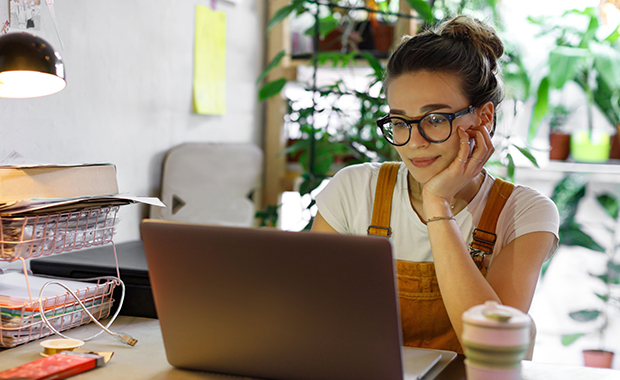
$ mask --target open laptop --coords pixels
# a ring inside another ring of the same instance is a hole
[[[156,309],[160,322],[167,359],[175,367],[249,377],[275,379],[313,379],[400,380],[421,378],[430,371],[436,373],[456,356],[453,352],[402,347],[394,264],[390,240],[383,238],[234,227],[214,226],[146,219],[140,225]]]

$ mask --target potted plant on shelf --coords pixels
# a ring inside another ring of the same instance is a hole
[[[593,326],[589,331],[567,334],[561,337],[562,344],[566,346],[573,344],[577,339],[587,335],[596,334],[599,342],[597,348],[583,350],[584,364],[588,366],[605,367],[611,368],[614,352],[605,348],[605,339],[610,320],[620,311],[620,259],[617,253],[620,246],[618,242],[620,227],[620,220],[619,216],[620,202],[614,194],[606,193],[595,198],[608,217],[603,222],[608,233],[608,244],[604,247],[600,245],[575,222],[575,217],[579,203],[584,199],[587,184],[586,177],[580,174],[573,174],[565,177],[556,187],[552,198],[556,203],[560,212],[560,244],[581,246],[605,255],[604,263],[598,272],[589,274],[601,283],[603,291],[594,291],[598,303],[597,307],[591,307],[570,312],[569,317],[575,321]],[[548,262],[543,269],[543,276],[548,266]]]
[[[268,25],[268,30],[288,17],[294,15],[309,14],[313,16],[313,25],[305,32],[313,37],[315,50],[311,53],[309,65],[315,72],[307,82],[280,78],[264,84],[259,91],[259,100],[265,100],[280,93],[288,82],[301,88],[300,92],[308,95],[301,99],[287,97],[288,109],[283,121],[288,130],[294,130],[295,134],[289,134],[288,138],[295,138],[281,154],[296,157],[301,168],[300,195],[310,194],[340,166],[367,161],[380,161],[396,159],[397,154],[378,133],[375,121],[382,112],[381,108],[384,104],[380,88],[384,68],[376,53],[386,46],[376,47],[376,39],[372,45],[365,45],[362,36],[367,35],[371,28],[379,29],[384,24],[393,23],[396,17],[412,17],[408,14],[394,14],[394,7],[400,1],[388,0],[367,2],[362,0],[345,2],[304,0],[293,0],[275,13]],[[367,83],[361,88],[358,83],[352,85],[343,80],[328,83],[315,80],[317,72],[322,68],[328,67],[341,69],[364,66],[370,70],[359,76]],[[432,23],[429,4],[420,0],[408,0],[409,5],[424,17],[424,22]],[[270,70],[280,65],[286,53],[282,50],[270,62],[257,81],[261,82]],[[365,20],[360,17],[362,13],[373,15]],[[315,203],[310,201],[308,209]]]
[[[549,120],[549,127],[550,131],[549,136],[549,143],[550,147],[549,158],[552,160],[556,160],[563,161],[567,159],[570,153],[570,133],[566,128],[566,122],[571,113],[569,109],[560,104],[551,108],[551,114]]]
[[[548,101],[553,90],[567,91],[568,83],[574,82],[582,89],[585,101],[587,125],[583,128],[573,131],[571,141],[571,155],[576,161],[595,162],[608,161],[610,145],[610,133],[603,127],[594,124],[594,113],[600,110],[611,125],[616,126],[619,120],[618,94],[620,94],[620,78],[617,74],[620,63],[620,53],[616,48],[619,35],[618,28],[607,32],[605,36],[601,36],[605,31],[599,20],[597,8],[587,8],[583,10],[574,9],[566,12],[558,19],[542,18],[529,20],[541,27],[543,35],[555,36],[555,45],[550,51],[546,65],[548,73],[540,82],[536,90],[537,98],[530,126],[530,137],[534,136],[541,122],[550,112]],[[583,29],[578,27],[585,24]]]

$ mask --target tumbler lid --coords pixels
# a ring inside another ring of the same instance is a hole
[[[531,319],[528,315],[517,309],[512,307],[498,304],[496,301],[486,301],[484,304],[475,306],[463,313],[463,321],[470,324],[502,328],[518,328],[530,325]]]

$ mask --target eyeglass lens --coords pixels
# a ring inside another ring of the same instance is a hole
[[[451,123],[446,117],[438,114],[429,114],[422,118],[419,123],[422,134],[424,138],[431,142],[438,142],[446,140],[451,135]],[[410,129],[407,122],[398,118],[390,118],[383,126],[385,136],[390,143],[401,145],[407,143],[410,137]],[[415,123],[411,123],[413,128],[417,127]]]

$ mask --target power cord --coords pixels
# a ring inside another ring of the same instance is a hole
[[[106,276],[93,278],[79,279],[82,281],[107,280],[112,280],[119,283],[121,287],[121,295],[116,312],[112,317],[106,326],[103,326],[91,313],[75,293],[68,287],[64,284],[58,281],[49,281],[43,285],[40,291],[38,300],[41,317],[44,322],[52,332],[66,339],[71,339],[54,328],[47,318],[43,309],[42,295],[45,288],[50,285],[58,285],[67,290],[80,305],[83,311],[87,313],[91,320],[97,324],[102,330],[98,333],[90,337],[80,340],[88,341],[93,339],[106,332],[114,337],[123,343],[133,347],[137,343],[137,339],[132,337],[127,334],[120,332],[114,332],[108,329],[117,317],[121,309],[125,295],[125,286],[122,280],[118,277]]]

